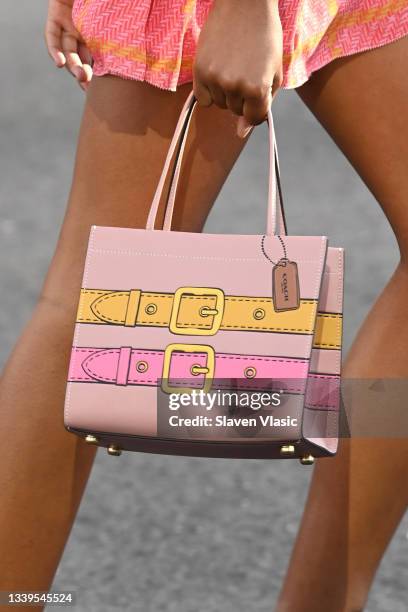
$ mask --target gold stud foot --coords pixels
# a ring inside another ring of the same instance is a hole
[[[107,453],[112,456],[120,456],[122,452],[121,448],[116,445],[112,444],[107,448]]]
[[[92,445],[96,445],[99,443],[99,439],[93,435],[90,434],[85,437],[85,442],[88,444]]]
[[[280,452],[281,456],[293,456],[295,453],[295,449],[294,445],[284,445],[280,448]]]
[[[300,463],[303,465],[310,465],[314,464],[314,458],[312,455],[308,454],[309,455],[304,455],[304,456],[300,458]]]

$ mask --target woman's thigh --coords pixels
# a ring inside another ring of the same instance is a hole
[[[408,79],[407,73],[408,57],[408,36],[387,45],[334,61],[312,75],[309,81],[297,90],[300,96],[347,157],[380,204],[391,225],[399,244],[403,261],[407,260],[408,250]],[[351,202],[344,202],[344,214],[353,216],[353,206]]]
[[[42,291],[42,300],[56,302],[64,295],[76,296],[81,278],[88,236],[91,225],[100,225],[130,227],[144,227],[167,151],[181,108],[191,88],[191,84],[184,85],[175,92],[164,91],[144,83],[107,76],[94,79],[88,93],[81,126],[71,192],[56,252]],[[199,232],[222,185],[244,145],[244,141],[236,135],[236,118],[228,111],[212,107],[195,109],[178,192],[173,228]]]
[[[0,428],[4,438],[11,441],[3,450],[0,474],[3,501],[0,505],[0,546],[7,554],[0,573],[0,589],[20,590],[22,579],[27,590],[46,590],[50,586],[79,504],[95,454],[95,448],[85,445],[80,439],[66,433],[61,422],[69,358],[90,225],[143,227],[179,113],[190,88],[186,86],[175,93],[165,92],[145,84],[108,77],[93,80],[88,94],[82,122],[72,186],[68,206],[55,253],[33,314],[8,361],[0,385]],[[235,134],[236,119],[226,112],[213,108],[199,109],[193,120],[192,135],[179,191],[175,229],[200,230],[215,197],[244,143]],[[52,504],[44,505],[44,498],[53,500]]]

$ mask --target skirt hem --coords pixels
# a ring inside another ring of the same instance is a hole
[[[119,77],[126,80],[133,80],[147,83],[162,90],[175,92],[177,87],[193,81],[192,73],[181,76],[175,85],[170,82],[165,80],[155,79],[153,75],[146,73],[145,65],[134,62],[135,70],[130,73],[121,69],[119,57],[117,64],[110,61],[105,63],[101,57],[94,65],[94,76],[99,77],[107,75],[111,75]],[[383,47],[398,41],[408,35],[408,22],[405,30],[389,40],[384,40],[376,44],[371,44],[363,45],[358,49],[350,51],[344,50],[336,56],[331,58],[327,61],[322,61],[311,67],[306,69],[305,73],[292,82],[288,82],[288,79],[284,79],[281,89],[295,89],[306,83],[314,73],[336,60]]]

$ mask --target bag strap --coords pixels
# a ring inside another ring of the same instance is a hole
[[[175,160],[166,205],[165,217],[162,229],[170,232],[175,202],[176,193],[186,141],[193,112],[197,102],[192,92],[187,99],[180,114],[159,181],[149,213],[145,229],[153,230],[166,178],[168,174],[173,156],[176,150]],[[286,225],[284,213],[278,156],[275,135],[272,113],[269,108],[267,119],[269,130],[269,177],[267,223],[267,235],[286,235]]]

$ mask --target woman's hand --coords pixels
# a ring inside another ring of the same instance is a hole
[[[58,68],[66,67],[69,71],[77,80],[82,89],[86,90],[92,77],[92,58],[81,36],[74,26],[72,19],[72,12],[73,0],[49,0],[47,20],[45,30],[45,39],[48,51],[50,56]]]
[[[239,120],[238,133],[244,137],[251,126],[261,123],[265,118],[273,97],[282,83],[282,31],[278,8],[278,0],[215,0],[200,34],[194,66],[194,94],[201,105],[208,106],[214,103],[222,108],[228,108],[235,114],[244,117]]]

